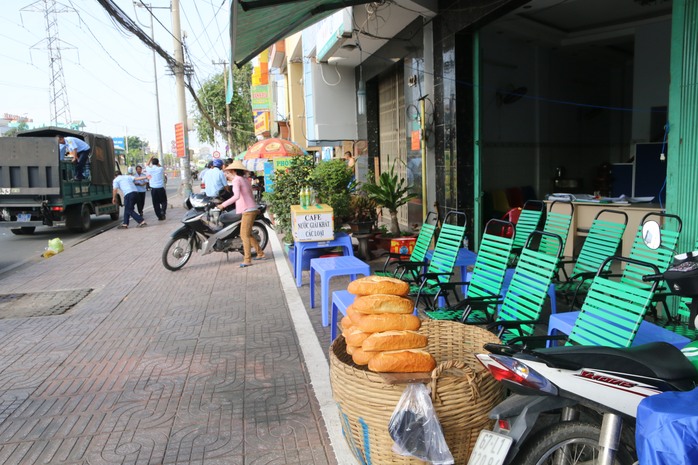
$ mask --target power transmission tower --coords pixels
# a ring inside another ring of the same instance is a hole
[[[52,124],[63,123],[68,125],[72,122],[71,118],[61,56],[61,41],[58,34],[58,13],[75,12],[74,8],[58,3],[54,0],[38,0],[20,10],[22,11],[44,13],[46,28],[46,49],[48,50],[50,71],[50,116]],[[35,48],[45,40],[42,40],[30,48]]]

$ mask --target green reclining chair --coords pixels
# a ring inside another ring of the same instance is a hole
[[[456,211],[452,211],[447,214],[441,227],[437,241],[430,261],[426,271],[418,274],[418,284],[411,284],[410,295],[416,296],[416,303],[424,302],[428,309],[432,307],[431,301],[440,291],[439,284],[450,281],[459,250],[463,245],[466,229],[467,219],[464,213]],[[409,265],[413,269],[421,270],[423,267],[419,265]]]
[[[577,257],[570,260],[562,260],[560,269],[563,277],[558,274],[558,282],[556,282],[556,291],[565,297],[569,306],[579,308],[578,304],[571,298],[578,290],[583,294],[587,290],[591,283],[590,279],[594,276],[605,259],[615,255],[617,251],[628,221],[627,213],[617,210],[605,209],[598,212],[592,223],[587,236]],[[564,265],[574,263],[571,273],[567,274]],[[612,221],[614,214],[619,221]]]
[[[426,312],[427,316],[433,319],[450,320],[460,320],[466,306],[482,303],[479,307],[493,318],[502,298],[501,292],[513,243],[513,237],[502,237],[500,232],[506,228],[513,228],[513,224],[505,220],[492,219],[486,224],[479,248],[476,262],[468,282],[452,282],[440,284],[441,292],[436,296],[437,300],[442,291],[453,291],[463,285],[467,285],[467,290],[464,301],[459,302],[460,307],[451,309],[439,308]]]
[[[421,228],[409,259],[409,264],[418,264],[425,268],[427,267],[426,255],[436,231],[436,224],[437,216],[435,212],[429,212]],[[418,275],[418,269],[410,267],[409,269],[402,258],[405,254],[387,252],[385,262],[381,271],[374,273],[379,276],[383,276],[398,277],[406,280],[415,279]],[[397,276],[398,270],[402,271],[401,276]],[[409,270],[409,274],[406,278],[404,274]]]

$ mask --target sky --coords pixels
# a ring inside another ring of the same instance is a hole
[[[57,14],[62,63],[71,119],[84,121],[84,130],[113,137],[136,136],[148,141],[151,148],[156,152],[158,139],[155,81],[157,75],[163,147],[164,152],[170,152],[178,112],[174,78],[161,57],[156,57],[157,73],[153,67],[153,52],[115,22],[96,0],[56,0],[57,9],[65,11]],[[0,20],[0,71],[0,115],[6,113],[28,117],[40,125],[50,123],[49,89],[51,80],[43,0],[2,0],[3,5]],[[223,70],[223,65],[213,63],[229,61],[229,0],[180,0],[181,29],[185,39],[187,61],[194,69],[193,85],[197,90],[211,76]],[[167,52],[174,55],[174,41],[169,0],[152,0],[155,41]],[[146,8],[135,6],[133,0],[114,0],[122,10],[150,34],[150,14]],[[189,132],[189,146],[195,149],[200,145],[194,131]],[[187,92],[187,111],[190,116],[195,104]]]

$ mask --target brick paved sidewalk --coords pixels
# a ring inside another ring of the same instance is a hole
[[[51,258],[0,276],[0,311],[31,307],[55,312],[59,302],[69,310],[60,315],[0,319],[0,464],[265,464],[332,464],[337,463],[301,351],[274,259],[255,263],[251,268],[239,269],[240,255],[211,254],[205,257],[195,255],[183,269],[172,274],[161,265],[161,253],[170,233],[175,230],[184,211],[178,199],[170,199],[175,206],[168,211],[168,220],[160,222],[147,212],[148,228],[112,229]],[[329,342],[327,328],[318,327],[319,309],[308,311],[324,348]],[[307,298],[307,278],[299,294]]]

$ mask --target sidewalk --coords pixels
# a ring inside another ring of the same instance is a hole
[[[0,276],[0,328],[0,464],[247,464],[256,463],[313,464],[354,463],[342,438],[330,389],[327,362],[330,329],[321,326],[319,308],[308,309],[308,272],[302,288],[296,288],[276,235],[271,233],[266,255],[274,258],[240,270],[241,255],[195,255],[182,270],[172,273],[161,265],[161,252],[184,212],[180,198],[171,198],[167,221],[158,222],[150,208],[146,208],[147,228],[111,229],[50,258]],[[346,282],[335,278],[333,288],[346,287]]]

